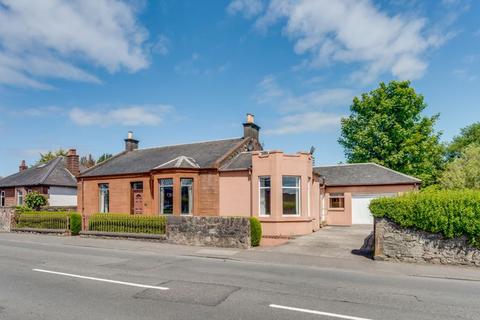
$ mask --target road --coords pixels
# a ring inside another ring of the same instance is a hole
[[[480,319],[480,271],[472,269],[443,269],[439,267],[418,267],[421,272],[413,272],[417,266],[375,262],[362,258],[340,262],[332,260],[313,260],[290,254],[275,254],[258,250],[242,251],[198,248],[124,240],[90,239],[75,237],[67,238],[52,236],[0,233],[0,319],[255,319]],[[454,277],[428,276],[444,270]]]

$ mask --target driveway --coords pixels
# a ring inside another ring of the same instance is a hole
[[[352,251],[360,250],[365,240],[373,230],[373,225],[355,225],[350,227],[328,226],[323,228],[316,232],[309,235],[299,237],[289,241],[285,244],[273,247],[265,247],[260,250],[265,251],[283,253],[301,254],[322,257],[345,258],[351,258],[355,259],[359,257],[365,259],[361,254],[353,254]]]

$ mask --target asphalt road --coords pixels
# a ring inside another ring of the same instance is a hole
[[[173,246],[161,244],[98,239],[66,238],[51,236],[0,234],[0,319],[235,319],[480,319],[480,281],[473,279],[428,277],[397,272],[399,265],[392,265],[392,272],[387,272],[389,265],[381,264],[381,272],[377,272],[375,262],[347,261],[340,267],[328,266],[328,260],[318,265],[301,264],[302,256],[286,255],[269,260],[268,253],[253,250],[242,252]],[[468,270],[473,276],[477,270]]]

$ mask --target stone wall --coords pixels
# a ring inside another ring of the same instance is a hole
[[[10,232],[11,226],[11,221],[15,211],[15,208],[5,207],[1,207],[0,210],[0,232]]]
[[[237,248],[249,248],[251,243],[250,236],[250,223],[249,218],[235,217],[225,217],[213,216],[209,217],[205,216],[201,217],[197,216],[169,216],[166,228],[167,242],[174,244],[206,246]]]
[[[448,239],[439,234],[435,234],[423,231],[407,228],[403,228],[389,220],[384,218],[375,218],[375,240],[374,259],[379,260],[386,260],[408,262],[424,262],[440,264],[463,265],[480,266],[480,250],[469,245],[466,237]]]

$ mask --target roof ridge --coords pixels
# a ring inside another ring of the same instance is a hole
[[[63,160],[63,156],[61,156],[56,158],[51,161],[53,163],[52,167],[48,169],[46,173],[42,179],[40,179],[40,184],[43,184],[47,179],[56,167],[61,160]]]
[[[314,167],[314,168],[331,167],[348,166],[360,165],[364,165],[375,164],[372,162],[365,162],[361,163],[343,163],[332,165],[323,165]]]
[[[187,145],[198,144],[213,142],[219,141],[236,140],[240,140],[244,138],[240,137],[236,137],[236,138],[216,139],[212,140],[208,140],[195,142],[183,143],[167,145],[151,147],[138,149],[132,151],[132,152],[136,152],[146,150],[157,149],[170,147]]]

